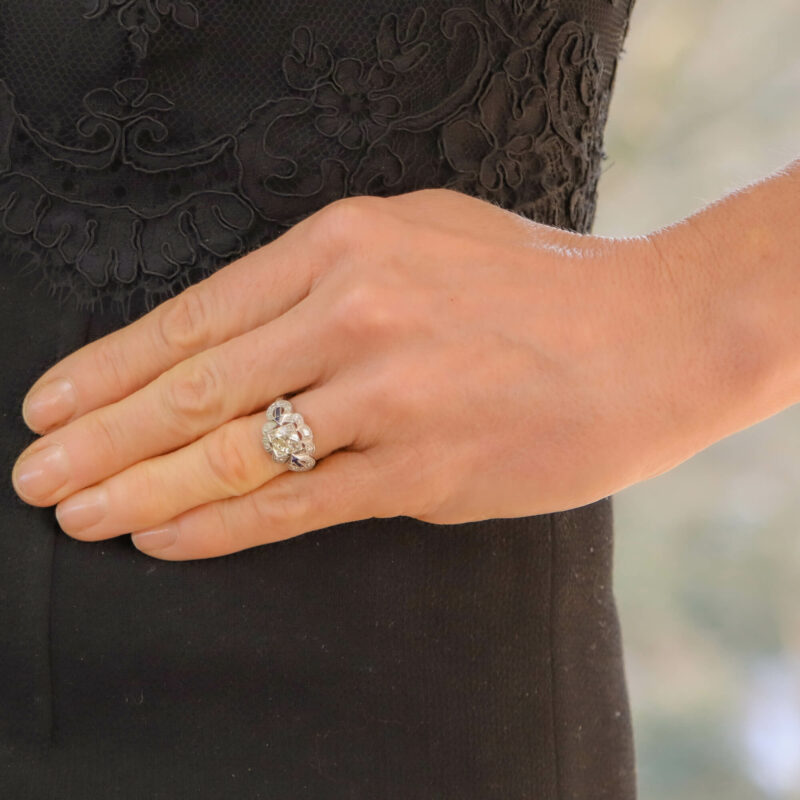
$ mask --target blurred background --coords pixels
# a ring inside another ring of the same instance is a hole
[[[800,403],[714,445],[665,474],[616,494],[616,593],[622,627],[636,740],[639,787],[641,800],[800,799]],[[606,158],[594,233],[620,235],[644,233],[677,220],[736,187],[763,176],[800,155],[800,0],[636,0],[624,54],[620,62],[605,141]]]

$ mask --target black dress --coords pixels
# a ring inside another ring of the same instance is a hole
[[[398,193],[440,185],[481,197],[547,224],[589,231],[602,155],[602,132],[632,0],[3,0],[0,4],[0,285],[3,496],[0,511],[0,797],[19,799],[247,798],[337,800],[630,800],[635,796],[633,746],[612,577],[612,498],[563,513],[442,526],[405,518],[359,520],[215,559],[165,563],[135,550],[128,536],[87,544],[61,533],[51,508],[28,507],[11,490],[10,469],[19,452],[35,438],[19,416],[22,397],[39,374],[73,350],[131,321],[164,299],[272,238],[341,195]]]

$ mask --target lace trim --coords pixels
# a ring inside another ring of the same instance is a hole
[[[34,126],[17,108],[9,85],[0,79],[0,227],[15,241],[11,248],[19,262],[40,270],[58,298],[74,296],[79,307],[95,307],[109,297],[130,319],[134,294],[140,294],[144,310],[278,235],[281,231],[336,198],[354,194],[392,194],[438,185],[470,193],[550,225],[588,231],[593,214],[610,86],[598,53],[598,35],[581,22],[560,20],[553,1],[486,0],[480,8],[454,7],[430,22],[421,6],[404,19],[386,12],[376,29],[372,61],[335,54],[311,26],[296,26],[283,61],[284,96],[264,100],[237,129],[188,150],[171,149],[169,119],[175,104],[163,94],[151,92],[145,78],[126,78],[86,93],[77,129],[84,147],[66,146]],[[131,32],[143,46],[166,12],[187,28],[198,23],[192,3],[163,0],[98,0],[93,18],[116,6],[123,26],[144,18]],[[471,52],[468,71],[425,108],[411,100],[420,83],[418,70],[430,57],[432,36],[447,38],[451,56]],[[312,160],[297,142],[323,143],[330,155]]]

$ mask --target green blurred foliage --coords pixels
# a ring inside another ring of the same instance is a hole
[[[616,528],[615,586],[622,626],[635,731],[641,800],[800,799],[800,405],[796,405],[708,448],[663,475],[624,490],[614,497]],[[738,187],[768,174],[800,155],[800,0],[668,0],[636,0],[625,51],[619,65],[604,146],[607,154],[594,232],[606,235],[639,235],[671,223]]]

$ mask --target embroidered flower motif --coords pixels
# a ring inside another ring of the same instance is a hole
[[[430,53],[430,43],[422,40],[422,33],[426,15],[424,7],[417,7],[403,25],[395,13],[387,13],[382,17],[376,37],[376,46],[379,63],[392,72],[401,73],[410,71]]]
[[[287,83],[293,88],[303,91],[314,90],[319,84],[328,79],[333,68],[333,58],[329,49],[325,44],[316,41],[313,31],[306,26],[300,26],[293,31],[292,40],[292,48],[283,58],[282,67]]]
[[[513,78],[520,79],[531,72],[533,51],[538,45],[556,19],[556,9],[554,0],[487,0],[486,5],[487,14],[496,24],[498,28],[505,35],[492,38],[491,45],[496,63]]]
[[[161,94],[147,92],[148,80],[140,78],[131,78],[118,81],[112,89],[104,88],[95,89],[87,94],[83,103],[92,116],[106,118],[120,122],[137,119],[155,111],[164,112],[173,108],[173,103]],[[79,127],[87,117],[83,117],[78,123]]]
[[[552,0],[487,0],[486,5],[487,14],[499,27],[502,31],[520,47],[524,47],[536,42],[553,21],[556,15],[556,3]]]
[[[485,190],[496,191],[503,185],[517,188],[523,180],[521,157],[533,147],[535,139],[544,129],[547,123],[546,103],[542,86],[533,86],[522,99],[503,73],[495,73],[478,102],[479,116],[477,120],[461,118],[445,125],[442,131],[442,141],[446,157],[452,166],[460,172],[475,173]]]
[[[601,104],[602,65],[598,55],[598,39],[596,35],[587,35],[583,28],[574,22],[567,22],[559,29],[548,46],[545,62],[545,79],[551,103],[558,105],[552,109],[553,127],[565,141],[587,153],[596,131],[596,115]]]
[[[114,157],[120,155],[124,163],[146,165],[149,170],[173,170],[189,166],[197,168],[215,161],[231,143],[231,137],[225,136],[182,152],[153,152],[148,145],[166,140],[169,136],[169,129],[155,114],[172,110],[175,104],[161,94],[148,91],[149,81],[143,78],[127,78],[116,82],[112,88],[99,88],[91,91],[83,98],[87,113],[77,120],[76,127],[83,136],[92,139],[103,128],[108,135],[107,146],[81,153],[80,162],[97,168],[110,165]],[[68,162],[78,157],[76,153],[59,152],[58,144],[51,142],[41,142],[42,149],[55,157]],[[205,169],[195,169],[196,187],[205,182],[202,176]]]
[[[188,29],[196,29],[199,25],[199,14],[195,5],[187,0],[93,0],[95,6],[83,16],[88,19],[100,18],[111,8],[118,8],[117,17],[120,25],[129,32],[129,40],[141,57],[146,56],[150,35],[158,32],[161,26],[161,17],[170,14],[177,24]]]
[[[337,63],[333,71],[332,81],[319,87],[316,96],[316,104],[325,110],[315,120],[316,128],[325,136],[336,137],[343,146],[350,149],[361,149],[366,142],[374,140],[391,120],[399,115],[401,108],[400,101],[393,95],[384,93],[385,88],[390,85],[391,77],[377,63],[368,68],[362,61],[352,58],[344,58]]]

